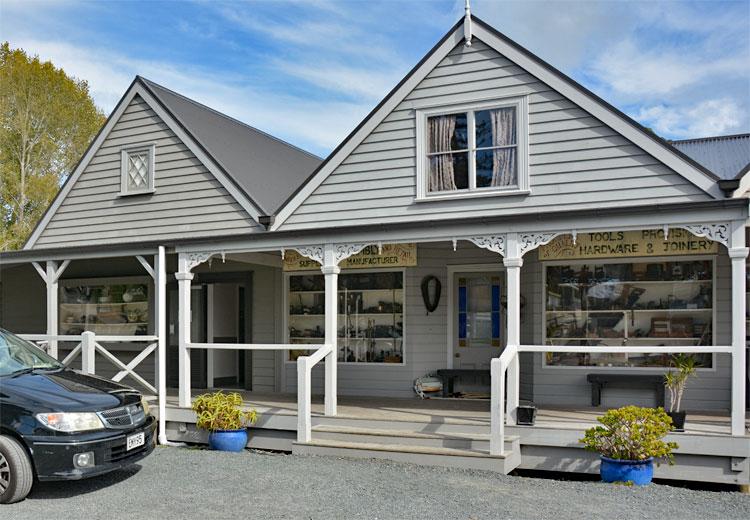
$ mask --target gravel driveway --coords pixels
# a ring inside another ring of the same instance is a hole
[[[511,519],[544,518],[559,520],[588,518],[743,519],[750,520],[750,496],[732,492],[697,491],[660,485],[638,488],[590,482],[577,482],[506,476],[483,472],[423,467],[389,462],[283,455],[249,452],[231,454],[192,449],[160,447],[148,458],[127,470],[89,481],[37,484],[28,500],[11,506],[0,506],[0,517],[17,520],[47,518],[70,519],[177,519],[200,518],[223,519],[255,518],[350,519]]]

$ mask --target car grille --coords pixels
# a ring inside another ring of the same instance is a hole
[[[107,428],[121,429],[139,425],[144,422],[146,418],[144,409],[140,403],[115,409],[99,412],[99,416]]]

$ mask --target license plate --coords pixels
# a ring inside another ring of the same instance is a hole
[[[127,437],[126,448],[126,452],[136,448],[144,445],[145,441],[145,437],[144,432],[141,432]]]

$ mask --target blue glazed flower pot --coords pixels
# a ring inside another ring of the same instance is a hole
[[[242,429],[238,430],[218,430],[210,433],[208,439],[209,447],[213,450],[235,452],[240,452],[246,447],[248,440],[248,433],[246,429]]]
[[[603,482],[631,482],[636,485],[647,485],[652,481],[653,475],[653,457],[640,461],[611,459],[607,457],[601,456],[600,474]]]

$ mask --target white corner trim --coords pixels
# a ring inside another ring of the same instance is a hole
[[[102,130],[86,152],[78,165],[64,184],[48,210],[31,235],[24,246],[24,250],[32,249],[63,202],[80,176],[85,170],[124,112],[129,106],[136,95],[140,96],[150,107],[214,176],[247,213],[257,222],[258,218],[262,213],[221,171],[211,158],[206,155],[198,145],[162,107],[137,80],[123,96],[117,108],[109,117]],[[123,148],[132,148],[129,145]]]
[[[714,198],[723,200],[724,196],[716,181],[678,155],[642,133],[636,129],[627,121],[609,108],[590,97],[541,65],[535,62],[478,24],[474,24],[474,35],[483,42],[563,95],[634,143]]]
[[[355,134],[351,135],[345,143],[311,179],[304,184],[302,188],[281,210],[276,216],[269,231],[277,231],[289,217],[312,193],[343,161],[404,99],[451,50],[464,41],[463,27],[457,27],[436,50],[403,84],[384,101],[382,106],[373,114],[367,118],[362,126]]]

